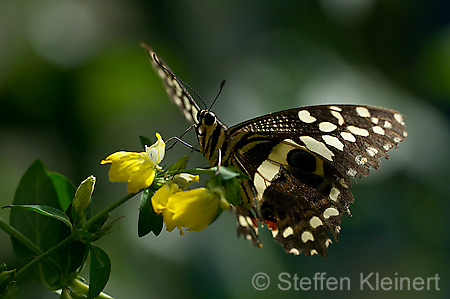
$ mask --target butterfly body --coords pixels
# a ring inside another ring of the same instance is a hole
[[[238,234],[243,235],[255,245],[260,246],[258,234],[258,223],[264,224],[271,230],[273,238],[283,246],[286,252],[297,255],[302,252],[307,255],[319,254],[326,257],[328,246],[339,236],[341,217],[345,214],[350,215],[349,205],[355,201],[350,190],[352,178],[367,176],[370,168],[378,168],[381,156],[388,158],[386,152],[394,147],[407,136],[402,115],[393,110],[369,106],[353,105],[324,105],[296,108],[273,113],[252,119],[228,128],[211,111],[200,109],[181,82],[164,62],[151,48],[147,46],[153,65],[165,83],[168,93],[172,99],[182,110],[188,120],[194,123],[201,151],[211,166],[221,165],[237,167],[250,178],[242,183],[242,203],[235,207],[238,223]]]

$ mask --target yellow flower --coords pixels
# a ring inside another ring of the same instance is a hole
[[[179,229],[181,234],[184,235],[183,227],[191,231],[200,231],[207,227],[217,216],[223,209],[229,209],[229,203],[223,197],[220,192],[214,191],[203,187],[185,191],[179,188],[177,184],[170,182],[156,191],[151,200],[155,212],[162,215],[167,231],[171,232],[176,227]]]
[[[106,159],[101,161],[101,164],[112,163],[109,173],[109,180],[112,182],[128,182],[127,188],[127,192],[136,193],[145,188],[149,187],[152,183],[156,175],[156,171],[161,169],[158,165],[164,157],[165,151],[165,143],[159,133],[156,133],[157,141],[149,147],[145,146],[145,152],[132,152],[120,151],[109,155]]]
[[[176,175],[175,175],[173,179],[173,182],[179,186],[180,188],[185,189],[190,185],[193,183],[199,182],[199,175],[194,175],[187,173],[180,173]]]

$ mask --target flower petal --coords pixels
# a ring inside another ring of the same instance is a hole
[[[176,175],[175,175],[173,179],[173,182],[177,184],[180,188],[185,189],[190,185],[193,183],[199,182],[199,175],[194,175],[187,173],[180,173]]]
[[[183,191],[175,184],[171,183],[167,183],[155,192],[151,199],[154,211],[159,214],[159,213],[163,212],[166,208],[168,200],[171,195],[176,192]]]
[[[173,213],[172,219],[176,226],[183,227],[188,227],[190,231],[200,231],[207,227],[215,218],[220,210],[219,209],[219,203],[220,197],[216,193],[204,188],[199,188],[195,189],[176,193],[170,196],[167,206],[168,210]]]
[[[111,182],[127,182],[132,175],[137,172],[143,167],[152,168],[152,164],[148,161],[146,153],[124,152],[116,152],[105,159],[100,163],[104,164],[108,163],[112,163],[109,173],[109,178]]]
[[[142,168],[137,172],[133,173],[130,177],[128,181],[127,190],[127,192],[132,193],[136,193],[143,189],[148,187],[152,184],[156,174],[156,171],[152,168]]]
[[[153,165],[158,165],[162,160],[164,158],[165,152],[165,143],[162,139],[161,135],[158,133],[156,133],[157,140],[154,144],[149,147],[147,147],[147,145],[145,150],[148,155],[149,159],[155,164]]]

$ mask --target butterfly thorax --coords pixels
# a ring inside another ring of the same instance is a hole
[[[197,115],[198,120],[198,124],[196,126],[196,131],[201,150],[203,154],[208,161],[211,166],[216,166],[219,161],[219,157],[221,157],[223,163],[224,162],[223,158],[225,153],[221,152],[221,149],[226,138],[226,131],[227,127],[219,120],[217,118],[214,113],[208,110],[201,110]]]

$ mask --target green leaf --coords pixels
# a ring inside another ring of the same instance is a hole
[[[223,166],[219,166],[221,167],[212,167],[211,170],[212,170],[219,176],[224,180],[227,180],[235,178],[247,178],[247,176],[246,176],[240,172],[237,168],[230,166],[227,167]]]
[[[177,171],[186,167],[187,162],[189,157],[186,155],[184,155],[176,162],[168,167],[166,171]]]
[[[150,139],[144,136],[139,136],[141,144],[145,151],[145,146],[148,145],[146,146],[151,146],[153,143]]]
[[[0,267],[0,298],[14,298],[15,293],[17,290],[17,286],[14,280],[15,269],[13,270],[7,270],[6,264],[4,262]]]
[[[35,212],[45,216],[51,217],[60,221],[64,223],[69,227],[72,228],[72,225],[69,218],[66,214],[59,210],[48,206],[40,205],[8,205],[10,206],[6,206],[3,208],[23,209]]]
[[[102,291],[106,285],[109,278],[111,267],[111,263],[108,254],[103,250],[89,243],[90,257],[90,270],[89,289],[88,293],[87,298],[90,299],[97,297]]]
[[[156,214],[153,209],[151,201],[151,197],[153,194],[147,189],[142,192],[141,197],[141,202],[139,214],[138,227],[138,236],[142,237],[146,235],[152,231],[157,237],[162,230],[163,224],[163,218],[161,214]]]
[[[74,184],[68,179],[64,176],[58,173],[54,172],[49,172],[49,175],[52,181],[54,187],[57,193],[58,198],[60,205],[60,209],[65,212],[71,203],[74,197],[76,188]]]
[[[23,176],[16,191],[13,203],[15,205],[45,205],[56,209],[60,209],[60,204],[59,199],[52,181],[41,160],[36,160],[28,169]],[[35,212],[24,209],[12,209],[10,215],[10,224],[37,246],[44,252],[55,246],[58,242],[58,232],[65,224],[51,217],[47,217]],[[34,279],[48,288],[53,289],[61,287],[61,270],[55,254],[50,256],[41,263],[30,269],[27,273]],[[16,240],[12,239],[13,248],[18,258],[25,262],[33,260],[29,257],[35,257],[35,253],[27,247]]]
[[[82,242],[78,241],[74,241],[67,246],[61,249],[58,253],[58,255],[65,280],[68,281],[80,271],[86,260],[89,251],[86,244]]]
[[[242,190],[241,181],[237,179],[232,179],[234,180],[230,180],[224,181],[225,193],[225,197],[227,201],[236,206],[240,204],[241,202],[241,194]]]

